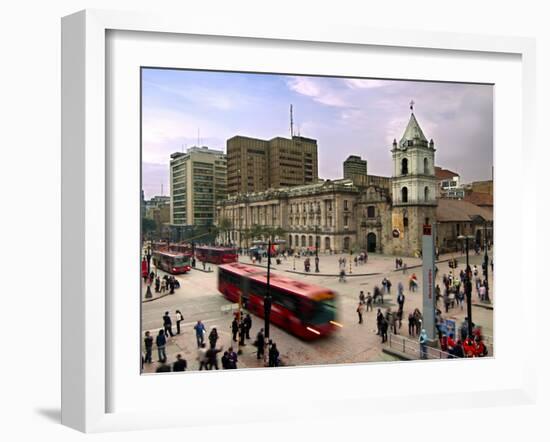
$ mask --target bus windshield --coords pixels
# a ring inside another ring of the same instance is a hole
[[[177,267],[183,266],[187,264],[188,264],[189,260],[187,257],[177,257],[179,258],[174,258],[173,263],[174,266]]]
[[[328,322],[336,319],[336,312],[337,308],[336,304],[336,300],[334,296],[329,297],[325,295],[324,299],[318,301],[306,300],[302,300],[301,305],[301,316],[304,321],[311,324],[319,324]]]

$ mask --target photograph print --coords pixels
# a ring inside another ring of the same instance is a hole
[[[421,360],[475,359],[493,356],[493,104],[493,84],[483,84],[194,70],[142,67],[141,72],[141,251],[140,260],[141,298],[141,374],[183,371],[211,371]]]

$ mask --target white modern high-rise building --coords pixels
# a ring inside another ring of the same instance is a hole
[[[216,203],[226,197],[227,187],[227,164],[226,155],[223,151],[211,149],[205,146],[189,148],[186,153],[178,152],[171,155],[170,168],[170,180],[171,198],[170,223],[174,226],[207,226],[213,224]]]

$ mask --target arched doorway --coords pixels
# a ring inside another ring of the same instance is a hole
[[[347,251],[350,249],[350,238],[348,237],[344,237],[343,244],[343,249]]]
[[[330,250],[331,246],[330,241],[330,237],[325,237],[325,251]]]
[[[369,253],[373,253],[376,252],[376,234],[372,232],[369,232],[367,236],[367,250]]]

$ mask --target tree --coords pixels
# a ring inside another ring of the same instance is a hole
[[[157,227],[156,223],[153,219],[145,218],[146,217],[142,218],[142,235],[145,237],[150,235],[150,233],[156,231]]]
[[[232,229],[232,223],[230,219],[226,217],[222,217],[219,221],[217,227],[220,233],[224,234],[225,236],[225,242],[229,244],[229,233]]]

